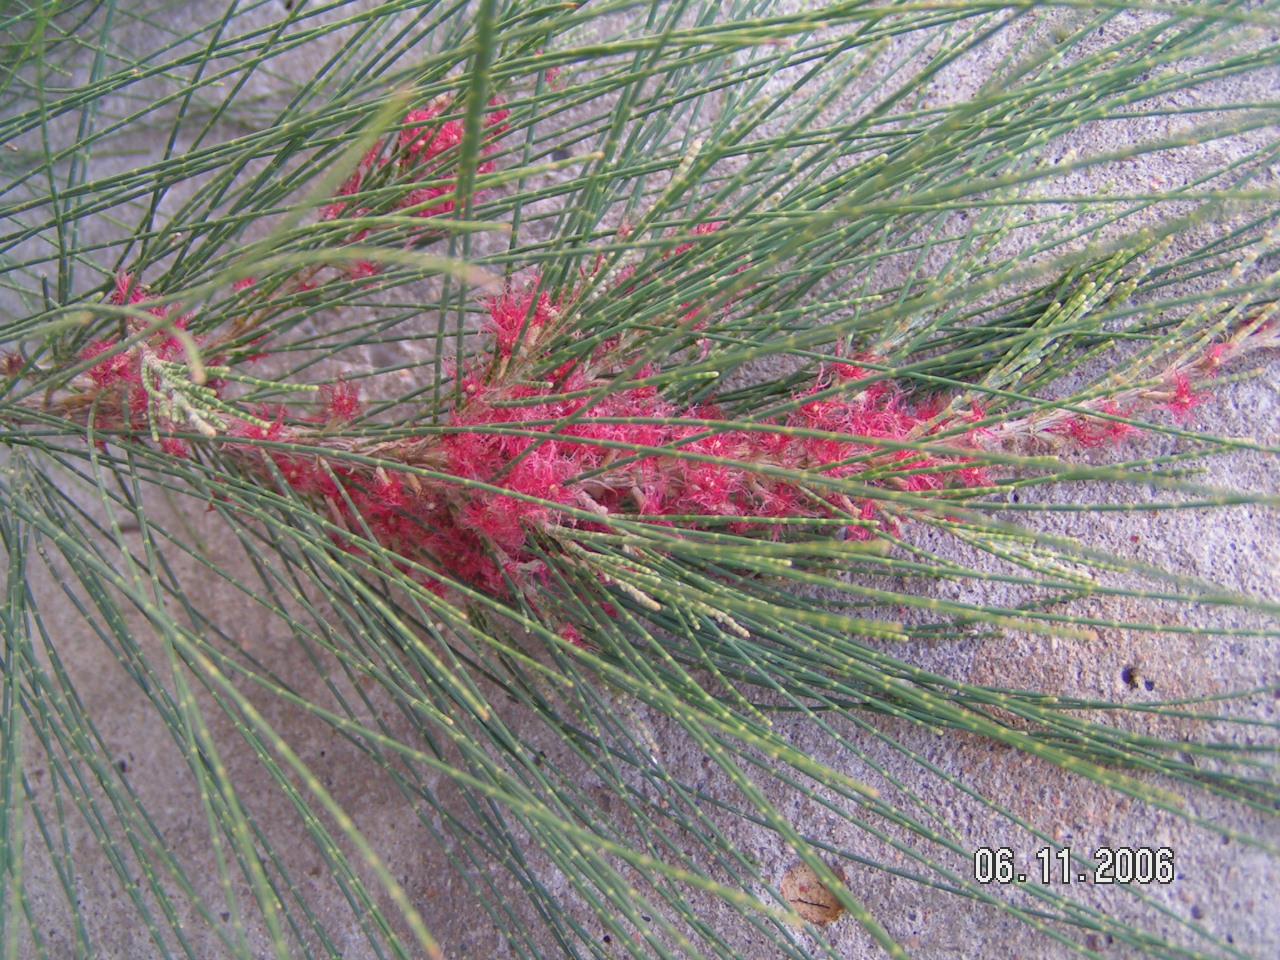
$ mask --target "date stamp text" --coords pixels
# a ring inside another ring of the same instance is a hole
[[[1077,857],[1069,846],[1055,848],[1046,846],[1039,849],[1029,861],[1021,862],[1013,849],[1008,847],[978,847],[973,855],[973,877],[980,884],[1007,884],[1037,882],[1043,885],[1081,883],[1127,885],[1171,884],[1175,878],[1173,849],[1169,847],[1096,847],[1089,858]]]

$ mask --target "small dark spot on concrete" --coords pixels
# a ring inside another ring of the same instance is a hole
[[[1130,689],[1136,689],[1138,682],[1138,677],[1136,669],[1131,665],[1126,665],[1121,672],[1121,679]]]
[[[1155,687],[1155,683],[1152,679],[1147,679],[1142,682],[1145,690],[1149,691],[1153,691]]]
[[[1234,938],[1232,934],[1228,933],[1226,936],[1226,939],[1229,944],[1234,944]]]
[[[122,774],[127,774],[129,769],[127,761],[125,759],[121,759],[116,763],[117,767]]]
[[[1020,503],[1020,497],[1017,492],[1013,492],[1010,497],[1011,501],[1016,504],[1016,503]]]
[[[220,913],[220,919],[224,922],[228,922],[230,918],[230,913],[225,911]]]
[[[611,935],[605,934],[602,939],[604,943],[611,943]]]
[[[641,917],[642,921],[647,922],[651,922],[651,917],[646,914],[642,914]]]
[[[563,148],[553,148],[551,156],[554,161],[563,161],[569,159],[570,155],[569,151]]]
[[[1192,906],[1191,913],[1192,919],[1199,920],[1204,917],[1204,909],[1198,904]]]

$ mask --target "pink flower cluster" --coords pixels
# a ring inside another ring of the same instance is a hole
[[[454,97],[444,95],[425,107],[411,111],[403,120],[404,127],[392,142],[380,141],[366,153],[356,170],[339,188],[338,200],[324,208],[321,219],[332,220],[346,216],[361,217],[374,211],[349,199],[365,191],[398,183],[435,182],[409,190],[397,200],[393,209],[424,219],[450,214],[456,209],[457,171],[449,168],[457,162],[464,135],[464,125],[461,121],[440,119],[456,102]],[[491,158],[497,150],[497,142],[506,131],[509,113],[495,97],[490,102],[491,111],[484,118],[483,160],[477,165],[477,174],[487,174],[496,168]],[[380,274],[380,267],[368,261],[358,261],[347,270],[350,279],[366,279]],[[368,238],[370,230],[359,230],[349,238],[348,243],[359,243]],[[435,238],[428,230],[414,239],[429,240]]]
[[[1073,416],[1049,428],[1049,432],[1069,438],[1084,447],[1094,447],[1122,442],[1137,432],[1138,428],[1130,424],[1098,417],[1084,416]],[[1121,408],[1115,401],[1109,400],[1098,404],[1097,408],[1101,413],[1113,416],[1128,417],[1134,413],[1133,408]]]
[[[391,210],[426,220],[451,213],[456,209],[457,170],[450,168],[459,161],[465,125],[460,121],[440,119],[455,105],[456,98],[443,95],[426,106],[409,112],[403,119],[399,135],[378,142],[366,153],[353,173],[339,187],[336,198],[321,210],[322,222],[368,216],[381,211],[362,203],[365,193],[385,188],[425,183],[399,195]],[[510,113],[496,96],[489,101],[490,110],[485,116],[478,175],[494,172],[499,139],[507,132]],[[299,271],[282,287],[285,292],[314,291],[327,267],[315,266]],[[357,260],[338,271],[349,280],[368,280],[381,274],[383,268],[370,260]],[[350,246],[368,241],[375,231],[368,227],[356,230],[337,242],[337,246]],[[430,242],[443,235],[425,226],[409,236],[409,244]],[[233,289],[239,293],[257,287],[257,278],[249,277],[234,282]],[[482,190],[473,193],[478,198],[486,192]]]
[[[1105,416],[1073,415],[1047,426],[1046,432],[1069,439],[1086,448],[1118,444],[1141,432],[1140,428],[1132,424],[1109,418],[1114,417],[1130,418],[1138,414],[1141,406],[1140,399],[1159,399],[1157,406],[1172,413],[1177,421],[1184,423],[1189,420],[1195,408],[1211,399],[1211,392],[1194,390],[1190,377],[1184,369],[1167,374],[1162,388],[1145,391],[1142,396],[1122,406],[1112,398],[1092,404],[1092,409]],[[1226,345],[1219,344],[1211,347],[1197,364],[1207,378],[1215,376]]]
[[[658,371],[639,362],[636,346],[617,336],[544,376],[550,349],[573,339],[559,323],[583,302],[555,298],[535,280],[509,287],[487,302],[491,350],[457,372],[462,398],[444,433],[371,448],[384,463],[374,470],[323,450],[361,450],[359,441],[337,441],[337,428],[363,413],[358,390],[344,381],[321,388],[319,416],[299,416],[282,408],[253,417],[227,416],[221,431],[250,468],[277,476],[299,495],[322,503],[349,533],[335,538],[342,548],[355,551],[354,538],[367,536],[406,561],[436,572],[419,578],[438,591],[447,578],[501,597],[536,584],[546,573],[538,554],[575,530],[611,531],[621,519],[749,537],[788,537],[806,519],[855,541],[897,534],[916,497],[940,490],[984,488],[992,481],[975,452],[1000,443],[1004,433],[982,427],[988,413],[974,401],[964,413],[941,395],[919,396],[878,372],[884,360],[868,353],[833,357],[810,386],[794,396],[789,413],[742,428],[714,402],[681,408],[644,381]],[[176,428],[170,403],[157,413],[156,390],[147,388],[147,362],[179,360],[183,346],[172,334],[158,331],[112,357],[114,336],[94,342],[85,351],[94,398],[109,396],[106,425],[137,431],[161,419],[166,433]],[[1122,441],[1138,428],[1108,417],[1129,418],[1145,398],[1183,417],[1208,396],[1195,391],[1186,371],[1171,371],[1164,387],[1091,405],[1098,415],[1057,413],[1041,429],[1089,448]],[[380,165],[413,170],[456,148],[462,135],[458,123],[432,124],[445,107],[440,105],[411,114],[396,151]],[[115,303],[145,304],[147,292],[122,274],[111,300]],[[377,164],[377,150],[343,191],[353,196]],[[1196,370],[1212,377],[1226,350],[1212,348]],[[697,306],[685,305],[684,323],[696,330],[703,322]],[[308,454],[244,441],[272,441],[312,448]],[[164,437],[165,450],[185,456],[185,447],[174,437]],[[689,254],[692,242],[676,246],[663,261]],[[635,283],[633,270],[614,279],[618,286]],[[719,224],[694,229],[694,236],[708,236]],[[842,491],[823,481],[842,481],[851,487]]]
[[[506,595],[538,578],[542,567],[533,548],[535,541],[578,529],[609,530],[615,517],[641,517],[666,526],[705,527],[743,536],[783,536],[790,518],[822,518],[849,538],[864,540],[897,527],[888,498],[852,498],[826,487],[768,474],[763,468],[813,472],[886,490],[910,493],[987,484],[985,469],[969,464],[962,445],[952,457],[884,447],[876,441],[923,442],[947,428],[934,403],[914,405],[900,389],[883,379],[856,387],[867,372],[850,364],[835,365],[844,389],[834,392],[825,380],[814,385],[792,413],[758,429],[724,429],[695,422],[724,420],[727,415],[714,404],[679,408],[651,386],[616,386],[609,383],[631,359],[607,343],[585,365],[562,369],[550,384],[508,383],[476,368],[462,371],[465,398],[443,438],[413,441],[405,447],[432,451],[425,462],[458,480],[442,483],[386,466],[374,471],[280,451],[267,453],[287,483],[299,494],[324,501],[345,526],[410,559],[492,594]],[[488,304],[495,354],[492,367],[530,354],[560,314],[556,304],[534,284],[512,287]],[[269,429],[240,423],[232,432],[238,437],[309,442],[307,431],[286,427],[279,418]],[[359,408],[353,389],[344,385],[326,396],[328,422],[349,420]],[[574,395],[602,387],[600,400]],[[807,436],[794,431],[825,432],[841,436]]]
[[[1173,393],[1162,406],[1173,412],[1178,420],[1184,422],[1191,418],[1192,410],[1211,399],[1211,394],[1207,392],[1198,392],[1194,390],[1189,376],[1184,372],[1180,372],[1173,377]],[[1218,344],[1211,348],[1208,356],[1216,369],[1217,358],[1221,355],[1220,349],[1225,345]]]
[[[452,213],[456,208],[455,192],[457,171],[450,168],[458,161],[465,128],[461,121],[440,119],[455,103],[454,97],[439,97],[426,107],[411,111],[403,120],[404,127],[391,143],[381,141],[368,151],[355,171],[340,187],[337,200],[323,210],[323,219],[331,220],[344,216],[363,216],[373,211],[348,199],[365,191],[397,183],[436,182],[410,190],[396,202],[395,209],[424,219]],[[491,173],[496,167],[491,159],[497,148],[497,142],[506,131],[509,113],[496,98],[490,102],[491,110],[484,119],[483,161],[476,167],[479,174]],[[363,240],[368,233],[360,232],[351,242]]]
[[[521,346],[533,348],[542,333],[556,318],[557,310],[548,293],[537,289],[538,285],[534,283],[523,287],[509,287],[502,296],[492,298],[487,303],[490,316],[488,330],[493,334],[498,360],[510,359]]]
[[[174,418],[172,409],[158,409],[153,393],[148,390],[148,362],[166,363],[186,360],[186,353],[182,342],[165,328],[160,328],[123,350],[118,350],[119,337],[110,336],[93,341],[81,351],[80,361],[92,363],[85,375],[92,386],[92,395],[100,401],[96,409],[95,428],[105,430],[146,431],[154,425],[162,435],[161,445],[170,455],[187,456],[187,445],[170,434],[189,431],[189,424]],[[151,299],[146,288],[127,273],[121,273],[108,300],[112,304],[144,307]],[[131,335],[142,333],[149,326],[141,320],[130,319],[126,326]],[[145,311],[158,319],[168,319],[169,307],[156,304]],[[191,317],[178,317],[171,322],[173,327],[185,331]],[[204,357],[206,363],[219,364],[221,357]],[[206,385],[215,392],[222,385],[215,381]],[[204,345],[204,337],[193,337],[198,347]]]

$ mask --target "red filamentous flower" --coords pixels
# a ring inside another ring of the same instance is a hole
[[[705,530],[733,536],[778,538],[789,535],[786,519],[817,521],[845,540],[862,541],[895,534],[923,495],[990,486],[990,471],[974,457],[996,434],[978,426],[989,414],[976,400],[958,412],[958,401],[938,393],[919,395],[869,368],[885,361],[867,352],[833,357],[811,385],[797,392],[789,413],[742,428],[714,402],[679,406],[644,382],[660,371],[644,365],[638,342],[621,333],[558,364],[550,358],[575,340],[557,325],[584,301],[543,290],[537,273],[487,301],[491,354],[456,367],[460,399],[443,435],[370,446],[381,466],[272,446],[274,440],[323,448],[337,440],[322,427],[351,421],[363,413],[357,389],[342,381],[321,388],[322,414],[310,421],[278,409],[227,426],[233,452],[288,484],[298,495],[318,500],[346,531],[333,538],[345,549],[357,551],[365,534],[403,558],[404,569],[433,591],[449,581],[500,596],[532,588],[548,576],[539,553],[576,531],[613,531],[619,518]],[[441,121],[446,103],[409,114],[392,161],[398,171],[417,168],[455,152],[461,136],[457,121]],[[1087,447],[1122,441],[1137,429],[1109,417],[1129,417],[1133,409],[1105,400],[1088,413],[1059,420],[1047,430]],[[133,351],[92,364],[89,377],[101,389],[138,389]],[[1166,405],[1180,415],[1206,399],[1180,374]],[[86,360],[107,353],[114,340],[90,345]],[[836,481],[857,483],[856,494],[844,493]],[[694,247],[681,245],[670,256],[688,256]],[[127,284],[119,295],[142,303]],[[708,235],[719,225],[709,224],[693,233]]]
[[[1117,444],[1127,439],[1138,431],[1137,427],[1127,423],[1091,416],[1072,416],[1061,423],[1049,428],[1049,432],[1068,437],[1084,447],[1095,447],[1107,444]],[[1097,405],[1098,412],[1113,416],[1128,417],[1132,411],[1120,408],[1114,401],[1106,401]]]
[[[1211,394],[1207,392],[1196,393],[1193,389],[1189,378],[1185,372],[1177,372],[1173,378],[1174,393],[1172,397],[1162,405],[1172,412],[1178,420],[1184,422],[1190,419],[1192,412],[1195,408],[1211,399]]]
[[[818,518],[857,541],[899,529],[889,499],[858,499],[761,472],[762,465],[859,481],[872,487],[916,493],[988,484],[985,468],[969,465],[972,447],[961,440],[954,456],[928,455],[891,444],[924,441],[963,420],[945,416],[942,398],[932,395],[913,404],[905,389],[884,379],[854,389],[866,371],[852,362],[836,363],[837,383],[850,384],[847,396],[820,378],[791,413],[755,431],[707,426],[730,416],[712,403],[678,408],[651,386],[632,386],[617,379],[635,363],[624,338],[609,338],[581,361],[562,364],[551,381],[519,379],[548,356],[564,302],[543,289],[537,274],[513,284],[487,302],[493,357],[458,368],[462,398],[446,434],[413,455],[466,483],[421,479],[409,464],[395,468],[395,448],[381,446],[384,464],[374,470],[254,445],[243,452],[260,463],[271,462],[297,494],[318,499],[352,532],[335,540],[353,551],[366,529],[384,547],[470,587],[503,596],[536,582],[544,573],[534,543],[578,529],[608,531],[617,517],[685,517],[683,523],[740,536],[784,536],[786,525],[764,522],[776,518]],[[457,134],[438,125],[439,110],[415,112],[401,139],[400,156],[417,162],[446,154]],[[267,427],[239,422],[228,432],[244,439],[325,442],[285,425],[285,414],[260,414]],[[324,424],[346,422],[361,413],[356,390],[340,381],[322,389]],[[658,372],[647,365],[630,376],[641,382]],[[424,577],[427,587],[441,589],[439,578]],[[707,236],[719,225],[711,224],[693,233]]]
[[[113,335],[92,341],[80,351],[79,359],[90,364],[85,374],[87,385],[97,400],[94,426],[103,429],[139,432],[155,428],[166,435],[161,441],[173,455],[186,455],[186,445],[166,436],[173,432],[190,429],[191,423],[174,421],[172,403],[155,403],[155,368],[186,360],[186,349],[182,340],[162,325],[123,349],[121,338]],[[150,291],[130,274],[120,273],[108,298],[110,304],[146,307],[146,313],[160,320],[169,320],[169,308],[155,303]],[[130,317],[125,324],[130,339],[146,333],[150,325],[147,321]],[[184,316],[168,321],[172,327],[186,332],[192,317]],[[223,384],[215,380],[205,385],[216,395]],[[225,359],[218,356],[205,356],[208,365],[218,365]],[[197,347],[205,347],[206,337],[194,336]]]
[[[344,198],[356,197],[365,190],[400,183],[440,181],[409,190],[395,203],[395,209],[426,219],[452,213],[456,208],[457,169],[450,169],[459,159],[465,128],[461,120],[441,118],[455,105],[452,97],[440,97],[425,107],[412,110],[403,119],[403,128],[394,140],[394,150],[381,141],[367,152],[356,169],[339,188],[337,200],[323,209],[322,220],[333,220],[343,216],[364,216],[372,211]],[[476,167],[477,174],[490,173],[496,168],[491,158],[497,150],[497,142],[506,131],[509,113],[495,96],[484,119],[483,159]]]
[[[530,346],[535,344],[541,333],[556,316],[556,310],[549,295],[538,290],[540,278],[536,277],[526,285],[508,286],[502,295],[489,299],[490,331],[495,335],[495,344],[499,355],[504,358],[511,356],[521,338]]]
[[[354,386],[343,380],[321,386],[320,395],[323,407],[321,421],[328,424],[345,423],[356,419],[362,412],[363,408],[358,387]]]

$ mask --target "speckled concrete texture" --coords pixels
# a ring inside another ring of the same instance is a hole
[[[1190,804],[1191,821],[1145,805],[1041,761],[965,734],[929,732],[907,722],[876,718],[869,727],[835,724],[838,738],[780,714],[776,729],[815,759],[877,788],[886,800],[916,805],[924,819],[941,810],[959,849],[1013,845],[1021,864],[1032,866],[1035,848],[962,788],[977,790],[1049,837],[1087,852],[1099,846],[1170,846],[1176,851],[1177,881],[1168,887],[1091,889],[1081,899],[1119,919],[1134,914],[1142,897],[1171,908],[1253,958],[1280,957],[1280,861],[1210,827],[1280,842],[1276,818],[1198,795]],[[892,647],[894,656],[961,681],[1132,705],[1280,684],[1280,644],[1273,640],[1101,628],[1079,640],[1006,633],[996,638]],[[421,810],[349,740],[280,698],[245,691],[346,810],[401,884],[451,960],[514,956],[450,865],[451,857],[465,857],[438,827],[441,814],[469,815],[447,778],[426,771],[418,774],[440,797],[441,811]],[[30,585],[109,758],[150,813],[167,849],[188,864],[201,893],[221,901],[205,816],[177,747],[91,625],[66,599],[55,577],[39,571]],[[1280,516],[1255,505],[1222,509],[1036,513],[1037,527],[1257,597],[1280,598]],[[913,956],[933,960],[1006,957],[1054,959],[1078,954],[989,906],[954,897],[884,871],[845,867],[852,889]],[[206,572],[205,561],[253,576],[243,547],[228,541],[219,519],[185,499],[150,493],[149,508],[160,523],[188,529],[194,553],[170,558],[177,581],[201,586],[203,609],[225,613],[224,628],[302,696],[331,697],[318,673],[299,665],[300,647],[279,621]],[[273,840],[308,906],[328,925],[347,960],[373,958],[358,923],[283,794],[205,691],[196,691],[243,803]],[[102,960],[148,960],[156,951],[86,825],[66,838],[78,867],[77,899]],[[1221,386],[1188,427],[1280,449],[1280,359],[1260,356],[1243,367],[1257,376]],[[1102,189],[1134,192],[1195,181],[1198,172],[1275,136],[1274,129],[1167,154],[1148,155],[1103,171],[1073,171],[1055,184],[1066,194]],[[872,858],[909,872],[912,863],[891,845],[904,832],[884,824],[886,843],[823,805],[848,806],[830,790],[805,798],[772,785],[768,796],[800,833],[846,856]],[[671,719],[619,699],[614,707],[678,776],[728,804],[735,790]],[[1257,624],[1250,615],[1095,596],[1070,608],[1081,615],[1178,627],[1187,623]],[[53,958],[77,955],[55,865],[36,858],[25,876],[32,908]],[[971,97],[1015,48],[1020,35],[1012,29],[939,76],[924,107]],[[707,813],[737,850],[779,886],[795,858],[776,834],[709,806]],[[1168,118],[1145,118],[1082,129],[1036,162],[1123,148],[1137,138],[1173,134]],[[1199,479],[1211,485],[1280,495],[1273,457],[1243,449],[1207,463]],[[1141,504],[1151,491],[1101,482],[1021,494],[1044,502]],[[1177,95],[1188,102],[1273,102],[1280,77],[1256,76]],[[774,960],[757,935],[724,906],[707,901],[705,920],[735,946],[743,960]],[[590,932],[597,924],[544,853],[529,843],[529,868]],[[882,955],[866,934],[847,917],[824,929],[834,956],[854,960]],[[167,131],[139,132],[134,155],[94,158],[102,171],[129,169],[162,152]],[[337,41],[330,36],[319,50],[299,49],[274,64],[278,74],[303,80]],[[223,956],[220,943],[190,916],[191,953],[201,960]],[[1163,436],[1095,457],[1158,456],[1179,447]],[[367,713],[394,733],[408,728],[371,686]],[[1269,693],[1239,707],[1256,721],[1279,723],[1280,702]],[[1174,737],[1201,732],[1200,720],[1150,721],[1151,732]],[[42,803],[53,801],[49,771],[39,764],[27,771],[33,794]],[[530,742],[564,770],[580,764],[558,741]],[[1219,735],[1277,746],[1274,729],[1242,726]],[[929,585],[938,596],[976,596],[972,582]],[[1103,937],[1079,939],[1107,959],[1128,955]],[[163,663],[163,646],[138,616],[132,624]],[[610,801],[602,783],[584,768],[581,782],[602,804]],[[259,920],[248,919],[252,940],[266,957],[268,940]],[[390,362],[386,346],[367,355],[368,370]],[[253,78],[266,102],[277,92],[268,75]],[[1156,931],[1184,943],[1188,934],[1171,923]],[[160,214],[177,209],[183,190],[169,195]],[[1119,18],[1107,30],[1132,30],[1139,21]],[[102,518],[103,507],[86,494],[85,509]],[[601,933],[600,953],[622,955]],[[275,11],[260,7],[248,15],[266,22]],[[510,725],[520,729],[521,708],[511,705]],[[164,37],[165,24],[136,27]],[[1242,42],[1272,42],[1249,31]],[[423,357],[425,340],[406,350]],[[175,24],[191,14],[174,7]]]

